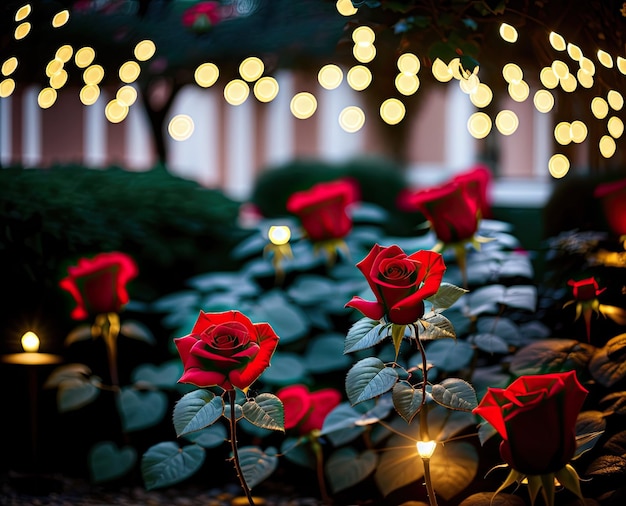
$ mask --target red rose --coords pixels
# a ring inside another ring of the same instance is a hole
[[[592,277],[577,281],[572,279],[568,281],[568,285],[572,286],[573,294],[576,301],[584,302],[596,299],[606,288],[600,289],[598,284],[595,278]]]
[[[284,428],[289,429],[298,426],[299,434],[307,434],[314,430],[318,430],[322,428],[324,420],[328,414],[340,403],[342,395],[338,390],[330,388],[319,390],[311,393],[305,385],[292,385],[283,388],[276,392],[277,397],[282,401],[284,408]]]
[[[183,362],[184,372],[179,382],[192,384],[202,388],[217,386],[229,391],[235,387],[242,389],[249,387],[264,371],[270,364],[270,360],[277,346],[279,338],[268,323],[253,323],[243,314],[237,311],[231,311],[216,313],[206,313],[201,311],[190,335],[173,339]]]
[[[618,181],[600,184],[596,188],[594,192],[594,197],[600,199],[605,218],[612,232],[620,236],[626,234],[626,178]]]
[[[477,165],[466,171],[457,174],[452,178],[452,182],[456,182],[464,186],[468,194],[477,203],[477,207],[480,211],[481,218],[487,218],[491,216],[491,206],[490,197],[488,193],[491,180],[491,171],[485,165]]]
[[[575,422],[588,392],[581,386],[574,370],[570,372],[525,376],[520,377],[505,389],[490,387],[478,406],[472,412],[481,416],[495,428],[503,439],[499,449],[502,457],[514,470],[527,475],[540,475],[560,471],[575,455],[576,445]]]
[[[348,180],[338,180],[336,181],[319,183],[313,186],[309,190],[297,192],[291,195],[287,201],[286,206],[287,210],[297,216],[311,241],[322,241],[343,238],[352,230],[352,221],[346,211],[346,207],[357,200],[358,191],[355,183]]]
[[[134,260],[124,253],[116,252],[100,253],[91,259],[81,258],[76,266],[69,266],[68,271],[69,276],[59,282],[60,287],[70,292],[78,305],[70,314],[73,319],[84,319],[91,315],[107,313],[118,313],[129,300],[126,284],[139,273]]]
[[[201,32],[206,31],[219,22],[222,18],[220,10],[220,5],[216,2],[208,1],[206,2],[200,2],[184,11],[182,17],[182,24],[186,27],[191,28],[196,31]]]
[[[377,300],[373,303],[356,296],[345,306],[355,308],[371,319],[378,320],[386,315],[389,322],[402,325],[416,322],[424,313],[424,300],[438,291],[446,268],[441,254],[427,250],[421,250],[407,256],[400,247],[396,245],[385,247],[375,244],[368,255],[356,265],[366,278]]]

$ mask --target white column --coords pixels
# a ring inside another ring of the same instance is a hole
[[[40,109],[37,100],[39,91],[36,87],[32,86],[27,88],[23,96],[23,109],[24,113],[22,125],[22,162],[25,167],[32,166],[37,166],[41,160],[41,145],[42,141],[41,126],[41,118]]]
[[[226,159],[224,192],[234,199],[243,200],[249,196],[253,185],[254,173],[253,153],[255,152],[255,120],[253,99],[252,93],[243,104],[236,106],[226,105],[224,119],[226,123],[225,134]]]
[[[107,142],[107,120],[105,114],[105,108],[108,98],[105,91],[101,91],[100,95],[95,103],[84,107],[83,119],[84,123],[84,163],[89,167],[103,167],[108,163]]]
[[[445,146],[445,168],[452,172],[460,172],[470,167],[476,161],[476,145],[475,140],[468,131],[467,124],[469,117],[475,112],[475,108],[466,94],[461,90],[457,81],[453,80],[448,85],[447,96],[446,119],[445,117],[446,130],[444,138]]]
[[[151,139],[151,132],[143,104],[139,100],[130,107],[128,117],[126,118],[127,126],[126,133],[127,137],[125,158],[129,168],[137,170],[146,170],[152,167],[153,161]]]
[[[280,71],[274,76],[279,85],[279,92],[276,98],[267,105],[268,109],[265,127],[267,134],[265,137],[266,146],[266,159],[263,164],[265,166],[278,166],[291,160],[294,152],[294,136],[293,123],[294,119],[290,111],[290,102],[294,92],[293,77],[292,73],[288,71]]]
[[[11,96],[0,99],[0,165],[8,165],[13,162],[12,151],[12,131],[11,127],[12,117],[12,97]]]

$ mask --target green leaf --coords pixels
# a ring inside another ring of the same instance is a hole
[[[423,399],[423,395],[420,388],[415,388],[404,382],[397,382],[394,386],[392,392],[392,397],[394,406],[397,411],[407,423],[410,423],[414,417],[419,411],[422,406]]]
[[[344,349],[344,336],[338,333],[319,335],[310,341],[304,355],[304,365],[307,371],[314,374],[326,373],[339,370],[345,370],[351,362],[351,358],[343,353]]]
[[[517,285],[513,286],[507,287],[503,295],[499,300],[500,303],[506,306],[519,309],[525,309],[531,312],[536,311],[537,299],[537,288],[532,285]]]
[[[136,452],[134,448],[129,445],[119,449],[116,444],[110,441],[104,441],[96,444],[92,447],[89,453],[89,464],[91,476],[93,483],[100,483],[107,482],[125,475],[134,468],[137,458]]]
[[[548,339],[532,343],[519,350],[513,357],[510,364],[510,372],[516,376],[551,373],[568,371],[573,369],[582,371],[586,369],[596,347],[575,340],[561,339]]]
[[[453,325],[446,317],[439,313],[429,312],[422,317],[419,321],[423,328],[419,331],[419,338],[422,340],[434,340],[446,338],[456,338],[456,334]]]
[[[335,295],[336,289],[335,283],[327,277],[309,274],[305,274],[297,277],[286,293],[298,304],[302,306],[313,305],[324,302]]]
[[[449,283],[443,282],[436,294],[426,299],[428,301],[433,305],[433,311],[444,310],[450,308],[460,297],[469,292],[470,291]]]
[[[177,436],[182,436],[194,431],[202,429],[212,424],[220,418],[224,411],[224,403],[221,396],[216,396],[210,391],[203,389],[198,389],[184,395],[175,405],[173,415],[173,423]]]
[[[336,493],[351,487],[364,480],[375,470],[378,460],[377,454],[371,450],[367,450],[359,454],[354,448],[348,447],[343,447],[332,453],[328,458],[325,468],[326,475],[333,493]]]
[[[375,357],[368,357],[356,363],[348,372],[346,379],[346,392],[350,401],[353,405],[378,396],[391,389],[398,379],[398,372],[393,368],[386,366],[382,361]]]
[[[458,506],[524,506],[527,504],[522,497],[511,494],[500,493],[496,494],[493,492],[479,492],[464,499]]]
[[[261,393],[256,398],[247,400],[242,407],[243,417],[256,426],[266,429],[284,431],[284,409],[281,400],[275,395],[268,393]]]
[[[278,458],[274,449],[269,448],[264,453],[260,448],[251,446],[246,446],[238,449],[238,453],[241,467],[246,484],[251,489],[269,477],[276,469],[278,465]]]
[[[604,412],[607,414],[626,415],[626,391],[622,391],[614,392],[609,394],[605,396],[599,401],[601,405],[605,405],[610,402],[610,405],[604,408]]]
[[[339,446],[355,439],[365,431],[364,427],[356,425],[362,414],[349,404],[344,402],[335,407],[326,417],[324,420],[320,435],[327,437],[332,442],[334,446]]]
[[[161,442],[151,447],[144,453],[141,463],[141,470],[146,490],[150,490],[167,487],[183,481],[190,477],[202,467],[206,454],[205,450],[197,445],[188,445],[181,448],[175,442]]]
[[[522,334],[518,326],[511,319],[500,317],[481,317],[477,323],[477,329],[478,333],[484,333],[496,335],[509,344],[513,346],[519,346],[522,342]]]
[[[76,342],[88,340],[93,339],[91,325],[86,324],[82,324],[72,329],[65,339],[64,344],[66,347]]]
[[[604,347],[596,351],[591,360],[589,366],[589,371],[595,380],[602,385],[608,388],[622,380],[626,375],[626,333],[614,337],[607,342]]]
[[[344,353],[348,353],[365,349],[372,347],[382,341],[387,335],[386,326],[378,321],[367,318],[362,318],[353,324],[349,330],[346,336],[344,348]]]
[[[438,446],[430,460],[430,464],[431,476],[436,493],[447,501],[463,491],[471,484],[475,477],[478,470],[478,453],[475,447],[471,443],[455,441]]]
[[[622,479],[626,472],[626,458],[615,455],[602,455],[593,461],[585,471],[585,475],[610,477]]]
[[[271,362],[271,366],[264,371],[260,378],[261,381],[274,385],[280,386],[292,384],[304,381],[307,373],[300,355],[295,353],[276,351],[272,357]]]
[[[303,309],[289,302],[285,296],[281,291],[275,290],[266,293],[259,299],[258,304],[253,307],[249,317],[253,322],[268,322],[280,338],[282,344],[290,343],[299,340],[308,334],[310,323]]]
[[[142,323],[137,321],[128,320],[121,323],[120,334],[126,337],[145,342],[152,345],[156,344],[156,340],[150,329]]]
[[[489,333],[481,333],[479,334],[474,334],[468,337],[468,341],[474,345],[480,350],[490,354],[505,354],[509,352],[509,347],[506,341],[497,335]]]
[[[151,390],[149,391],[138,391],[130,387],[123,387],[118,397],[118,405],[124,430],[130,432],[148,428],[156,425],[163,420],[168,408],[168,400],[167,396],[164,392]]]
[[[96,387],[93,383],[84,378],[76,378],[66,379],[59,384],[57,394],[57,405],[59,412],[63,413],[78,409],[94,401],[100,395],[100,389]]]
[[[308,439],[304,438],[297,438],[291,437],[284,440],[281,445],[281,454],[291,462],[310,469],[316,469],[316,458],[309,444],[302,444],[308,442]]]
[[[139,384],[146,383],[149,385],[164,389],[175,387],[179,378],[183,372],[183,368],[182,363],[178,358],[164,363],[160,365],[146,364],[142,364],[135,369],[132,374],[132,381]]]
[[[440,383],[432,386],[432,396],[434,401],[447,408],[455,410],[468,411],[472,411],[478,404],[475,391],[469,383],[463,380],[456,378],[447,378]]]
[[[92,373],[91,369],[86,365],[78,363],[74,363],[70,364],[64,365],[55,368],[45,381],[44,388],[48,389],[59,387],[61,383],[67,380],[80,380],[84,382],[88,380]]]
[[[433,364],[437,368],[447,372],[459,371],[468,366],[473,358],[474,350],[472,346],[466,342],[461,340],[452,340],[444,339],[432,342],[426,348],[426,355],[428,362]]]
[[[228,439],[227,430],[223,424],[216,423],[200,430],[188,433],[185,434],[184,438],[204,448],[213,448],[221,445]]]
[[[495,285],[491,284],[473,290],[468,296],[469,315],[474,316],[486,313],[497,313],[499,308],[499,301],[504,298],[506,287],[502,285]]]

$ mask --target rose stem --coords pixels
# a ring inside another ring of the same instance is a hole
[[[427,369],[427,360],[425,351],[419,339],[419,330],[418,325],[414,325],[416,344],[422,357],[422,371],[423,377],[421,406],[419,415],[420,415],[419,421],[420,433],[422,440],[426,441],[430,439],[428,432],[428,425],[426,403]],[[424,479],[430,506],[437,506],[437,501],[432,483],[430,471],[430,458],[421,458],[424,466]]]
[[[250,490],[246,482],[240,465],[237,447],[236,430],[236,420],[235,407],[236,393],[235,389],[230,389],[229,391],[230,409],[230,438],[234,464],[238,478],[248,500],[250,506],[255,506]]]
[[[323,459],[323,451],[316,434],[313,434],[311,440],[312,446],[316,459],[316,470],[318,482],[320,489],[320,493],[324,504],[331,504],[332,502],[328,494],[325,482],[324,474]]]

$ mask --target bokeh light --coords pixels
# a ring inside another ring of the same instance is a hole
[[[227,83],[224,89],[224,96],[227,102],[231,105],[237,106],[243,104],[249,96],[250,89],[248,83],[240,79],[234,79]]]
[[[139,64],[135,61],[130,60],[122,64],[118,72],[120,80],[125,83],[129,84],[134,82],[139,77],[141,70]]]
[[[87,84],[82,87],[80,92],[79,97],[82,103],[87,106],[92,105],[97,101],[100,95],[100,89],[98,85],[94,84]]]
[[[274,225],[269,227],[268,232],[268,238],[272,244],[277,245],[284,245],[288,243],[291,237],[291,231],[288,226],[280,225]]]
[[[490,133],[492,126],[492,122],[490,117],[486,113],[482,112],[476,112],[471,115],[467,123],[467,127],[469,132],[473,137],[477,139],[481,139],[485,137]]]
[[[555,178],[559,179],[563,177],[568,173],[570,168],[570,164],[569,160],[565,155],[561,154],[554,154],[549,160],[548,167],[550,175]]]
[[[68,10],[63,10],[54,15],[53,19],[52,20],[52,25],[54,28],[58,28],[64,25],[69,21],[70,15]]]
[[[610,135],[615,139],[620,138],[624,131],[624,123],[618,116],[614,116],[608,119],[607,128]]]
[[[356,60],[362,63],[369,63],[375,58],[376,54],[376,49],[373,44],[365,43],[358,43],[354,45],[353,54]]]
[[[554,106],[555,100],[553,95],[549,91],[545,90],[539,90],[534,94],[533,102],[537,111],[544,113],[550,112]]]
[[[241,76],[245,81],[252,82],[257,80],[263,74],[264,70],[264,64],[262,60],[256,57],[248,57],[242,61],[239,67],[239,72]]]
[[[603,119],[607,116],[609,109],[608,103],[604,98],[600,97],[594,97],[591,102],[591,109],[594,116],[598,119]]]
[[[343,72],[340,67],[334,64],[327,64],[322,67],[318,73],[318,81],[323,88],[330,90],[337,88],[341,83],[343,79]]]
[[[38,95],[38,104],[42,109],[46,109],[52,106],[56,102],[57,96],[57,91],[53,88],[47,87],[42,89]]]
[[[16,69],[18,65],[18,61],[16,57],[11,57],[4,61],[2,65],[1,70],[2,75],[7,76],[11,75]]]
[[[19,22],[25,19],[30,14],[32,9],[31,8],[30,4],[26,4],[17,10],[14,18],[16,22]]]
[[[618,111],[622,109],[624,104],[624,99],[622,95],[618,91],[614,90],[610,90],[607,94],[607,100],[609,105],[613,110]]]
[[[339,124],[343,130],[349,133],[354,133],[361,129],[365,122],[365,115],[362,109],[356,106],[347,106],[339,113]]]
[[[383,120],[386,123],[390,125],[395,125],[401,122],[405,116],[406,112],[406,109],[403,103],[399,100],[395,98],[389,98],[382,103],[380,107],[380,115]]]
[[[31,29],[31,24],[28,22],[24,22],[19,25],[16,28],[14,33],[14,37],[16,40],[20,40],[26,37],[29,33]]]
[[[279,87],[278,83],[276,79],[270,76],[265,76],[258,80],[255,84],[253,90],[255,96],[259,101],[264,103],[272,101],[277,96],[279,91]]]
[[[105,115],[108,121],[112,123],[119,123],[127,117],[129,110],[128,106],[121,103],[115,98],[107,103],[105,110]]]
[[[129,85],[125,85],[120,88],[116,93],[116,98],[120,104],[125,105],[129,107],[133,105],[137,98],[137,92],[134,87]]]
[[[515,43],[518,38],[518,34],[517,30],[513,26],[506,23],[502,23],[499,29],[499,33],[502,39],[507,42],[511,43]]]
[[[477,87],[474,91],[470,93],[469,97],[473,105],[480,108],[487,107],[491,102],[493,98],[493,93],[491,89],[487,84],[483,83],[479,83]]]
[[[350,87],[356,91],[361,91],[367,88],[370,84],[372,80],[372,74],[370,70],[366,67],[362,65],[357,65],[352,67],[348,70],[347,77],[347,81]]]
[[[143,40],[136,44],[133,53],[135,57],[138,61],[146,61],[150,59],[154,55],[156,51],[156,46],[154,42],[148,39]]]
[[[301,119],[306,119],[312,116],[315,112],[317,108],[317,100],[310,92],[300,92],[293,97],[290,103],[290,109],[294,117]]]
[[[605,158],[609,158],[613,156],[616,150],[616,145],[615,141],[610,135],[605,135],[601,137],[599,143],[599,147],[601,155]]]
[[[71,58],[73,54],[73,49],[71,45],[67,44],[58,48],[55,54],[55,58],[58,59],[64,63],[67,63]]]
[[[183,114],[178,114],[171,119],[168,125],[168,133],[175,141],[183,141],[189,138],[193,133],[195,127],[192,119],[190,116]]]
[[[548,89],[552,89],[557,87],[559,83],[559,79],[556,75],[551,67],[544,67],[540,72],[540,80],[543,86]]]
[[[397,67],[400,72],[413,74],[417,74],[419,71],[421,66],[419,58],[415,54],[411,53],[404,53],[398,57],[397,62]]]
[[[599,49],[597,52],[597,58],[600,63],[605,67],[608,68],[612,68],[614,64],[612,56],[608,53],[603,50]]]
[[[573,120],[570,125],[570,134],[571,140],[575,143],[579,144],[583,142],[587,137],[588,133],[588,129],[585,123],[579,120]]]
[[[203,88],[207,88],[213,85],[217,80],[219,76],[219,70],[217,66],[212,63],[208,62],[202,64],[197,67],[194,73],[194,78],[197,84]]]
[[[50,77],[49,81],[51,88],[59,89],[65,85],[68,79],[68,74],[65,69],[61,69],[60,71]]]
[[[448,82],[453,78],[453,74],[449,66],[444,63],[440,58],[436,58],[432,65],[432,74],[438,81],[443,82]]]
[[[580,61],[583,56],[582,50],[576,45],[572,43],[568,43],[567,46],[567,52],[571,59],[575,61]]]
[[[93,48],[86,46],[88,47],[83,47],[76,51],[74,58],[75,64],[80,68],[84,68],[88,67],[92,63],[95,58],[95,51]]]
[[[83,81],[87,84],[99,84],[102,80],[104,76],[104,68],[100,65],[90,65],[83,73]]]
[[[359,10],[353,5],[351,0],[337,0],[336,4],[336,8],[340,15],[348,17],[356,14]]]
[[[506,136],[511,135],[516,131],[519,125],[519,120],[517,115],[513,111],[509,110],[501,110],[496,116],[495,121],[496,127],[501,134]]]
[[[8,97],[14,92],[15,88],[15,82],[12,78],[8,78],[3,80],[0,82],[0,98],[4,98]]]
[[[414,94],[418,89],[420,85],[419,78],[414,74],[405,73],[401,73],[397,75],[394,83],[397,90],[403,95],[408,96]]]
[[[560,51],[564,51],[566,48],[566,42],[564,38],[559,34],[555,32],[551,32],[549,35],[549,40],[550,44],[555,50]]]

